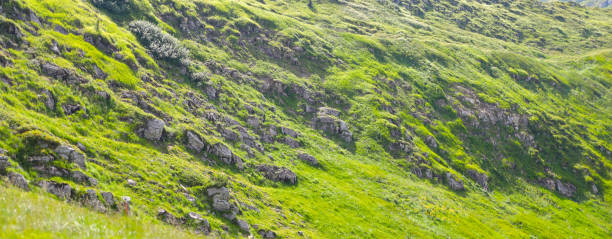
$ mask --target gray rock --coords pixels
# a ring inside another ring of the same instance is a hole
[[[42,92],[45,97],[43,102],[48,109],[54,111],[56,108],[56,101],[55,97],[52,92],[46,89],[42,91]]]
[[[300,153],[298,156],[299,159],[305,162],[310,165],[315,166],[319,166],[319,163],[317,159],[313,156],[309,154],[305,153]]]
[[[165,124],[161,119],[153,118],[154,119],[149,119],[146,124],[144,131],[144,137],[149,140],[155,141],[159,141],[161,138],[164,130]]]
[[[321,114],[333,116],[338,117],[340,114],[341,113],[337,110],[329,107],[321,107],[318,109],[318,113]]]
[[[572,197],[576,191],[576,187],[573,184],[569,183],[564,183],[561,181],[557,179],[556,182],[556,188],[559,193],[564,196],[568,197]]]
[[[446,180],[449,187],[453,190],[457,191],[461,191],[465,190],[464,185],[461,179],[456,179],[454,175],[449,172],[447,172],[446,175]]]
[[[32,170],[38,172],[39,176],[46,177],[56,177],[54,176],[61,177],[67,177],[71,176],[71,172],[68,170],[50,165],[35,165],[31,167]]]
[[[488,177],[485,173],[481,173],[475,170],[468,170],[467,173],[470,177],[478,183],[483,188],[488,190]]]
[[[284,127],[280,127],[280,130],[282,134],[288,135],[294,138],[296,138],[300,136],[298,132],[297,132],[292,129]]]
[[[242,231],[248,233],[250,231],[250,227],[248,223],[246,221],[239,219],[238,220],[237,218],[236,223],[240,229]]]
[[[162,221],[168,224],[173,225],[179,225],[179,220],[172,214],[164,209],[159,209],[157,215],[158,218]]]
[[[0,155],[0,175],[5,175],[7,173],[6,169],[11,166],[11,164],[8,157],[3,155]]]
[[[191,131],[187,131],[185,135],[186,135],[187,144],[188,148],[196,152],[200,152],[205,146],[205,145],[202,141],[201,137],[197,134]]]
[[[93,209],[100,212],[106,212],[106,208],[103,203],[99,200],[98,196],[95,190],[91,189],[88,189],[82,197],[81,199],[81,203],[85,206]]]
[[[57,196],[59,199],[66,200],[70,199],[73,193],[73,188],[69,185],[65,183],[60,183],[53,181],[40,181],[38,185],[46,191],[52,194]]]
[[[291,147],[292,148],[296,148],[301,147],[301,143],[294,139],[294,138],[287,136],[282,139],[282,143],[283,143]]]
[[[71,153],[69,158],[70,160],[70,162],[74,163],[80,167],[80,168],[85,170],[86,168],[85,159],[85,155],[81,152],[75,150]]]
[[[101,192],[101,195],[104,200],[105,204],[109,207],[114,207],[115,205],[115,201],[113,193],[109,192]]]
[[[103,80],[107,78],[108,76],[108,74],[107,74],[95,64],[93,64],[93,70],[94,75],[97,79],[101,79]]]
[[[260,124],[260,119],[257,117],[253,116],[249,116],[247,119],[247,125],[255,129],[258,129]]]
[[[9,182],[15,186],[27,191],[29,191],[29,188],[28,183],[24,176],[18,173],[12,172],[11,172],[8,174]]]
[[[40,156],[31,156],[26,159],[27,162],[33,165],[38,165],[47,164],[55,160],[56,159],[52,156],[48,155],[42,155]]]
[[[218,143],[214,145],[208,147],[208,153],[212,154],[216,156],[223,162],[226,164],[230,165],[234,165],[238,167],[238,169],[243,169],[243,162],[241,158],[234,154],[232,152],[225,144],[221,143]]]
[[[79,111],[82,110],[82,106],[79,104],[63,104],[62,107],[63,111],[65,115],[70,115],[74,114]]]
[[[98,183],[96,179],[86,175],[86,174],[80,171],[73,171],[72,170],[71,175],[72,180],[78,183],[79,183],[91,186],[97,186]]]
[[[594,194],[598,194],[599,191],[596,185],[597,184],[592,184],[591,187],[591,192]]]
[[[269,165],[264,164],[257,166],[257,170],[263,173],[264,177],[268,178],[269,180],[287,183],[288,184],[296,184],[297,182],[297,175],[293,172],[287,168],[283,167],[279,167],[274,165]]]
[[[259,229],[258,233],[262,238],[269,239],[277,238],[277,237],[276,233],[270,230]]]
[[[346,142],[352,142],[353,135],[348,126],[344,121],[338,118],[339,114],[339,111],[326,107],[320,107],[316,117],[314,120],[313,125],[316,129],[322,130],[328,134],[334,135],[338,136]]]
[[[77,73],[72,70],[66,69],[58,66],[51,63],[46,62],[41,64],[41,72],[57,80],[63,81],[68,84],[83,84],[88,82],[88,80],[84,78],[79,76]]]
[[[54,53],[58,55],[61,55],[61,51],[60,51],[57,41],[56,42],[53,38],[49,47],[50,50]]]

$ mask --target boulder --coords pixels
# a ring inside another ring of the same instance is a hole
[[[18,173],[12,172],[11,171],[8,175],[9,182],[15,186],[27,191],[29,191],[29,188],[28,183],[24,176]]]
[[[456,179],[454,175],[452,173],[448,172],[446,174],[446,181],[449,187],[453,190],[457,191],[461,191],[465,190],[464,185],[461,179]]]
[[[105,53],[106,54],[110,55],[118,50],[108,39],[100,35],[89,33],[85,33],[83,36],[84,40],[94,46],[99,50]]]
[[[196,133],[191,131],[187,131],[185,135],[187,143],[187,147],[192,150],[196,152],[200,152],[205,146],[200,136]]]
[[[290,137],[296,138],[300,136],[298,132],[297,132],[292,129],[285,127],[280,127],[280,130],[282,134],[292,136]]]
[[[226,164],[230,165],[234,165],[238,167],[238,169],[243,169],[243,162],[241,158],[234,154],[232,152],[225,144],[219,142],[213,145],[208,147],[208,153],[212,154],[216,156],[223,162]]]
[[[143,134],[144,138],[154,141],[159,141],[161,138],[164,130],[165,124],[163,120],[156,118],[152,118],[154,119],[149,119],[146,123]]]
[[[37,184],[46,191],[52,194],[57,196],[59,199],[66,200],[70,199],[73,193],[73,188],[69,185],[65,183],[60,183],[53,181],[41,181]]]
[[[95,64],[93,64],[93,74],[95,78],[104,80],[105,79],[108,77],[108,74],[107,74],[100,68]]]
[[[318,161],[315,157],[309,154],[305,153],[300,153],[298,156],[299,159],[308,164],[314,166],[319,166],[319,162]]]
[[[81,152],[76,150],[69,146],[65,145],[58,145],[54,150],[57,155],[62,159],[76,164],[77,165],[82,169],[86,169],[85,162],[85,155]]]
[[[280,167],[273,165],[269,165],[264,164],[257,166],[257,170],[263,173],[264,177],[265,177],[270,180],[274,181],[283,182],[289,184],[296,184],[297,182],[297,175],[289,169],[284,167]]]

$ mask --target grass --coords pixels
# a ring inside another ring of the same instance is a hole
[[[204,237],[178,228],[160,224],[159,222],[148,220],[138,217],[128,217],[117,214],[110,215],[102,214],[68,203],[60,201],[40,192],[26,192],[7,185],[4,181],[0,188],[0,237],[5,238],[105,238],[196,238]]]
[[[0,50],[13,63],[0,67],[0,79],[11,79],[11,83],[0,82],[0,147],[8,150],[15,168],[33,182],[38,175],[21,162],[27,156],[48,153],[23,146],[28,134],[19,129],[34,127],[36,133],[71,145],[84,144],[89,159],[87,173],[99,181],[98,187],[88,187],[60,178],[79,190],[94,189],[132,197],[134,216],[104,215],[55,200],[43,192],[27,193],[1,186],[3,237],[127,237],[134,238],[190,236],[188,231],[159,225],[154,215],[161,207],[180,217],[195,211],[209,220],[216,236],[243,237],[236,225],[213,212],[204,190],[211,185],[226,185],[242,211],[239,218],[284,237],[338,238],[607,238],[610,234],[610,191],[612,126],[610,10],[577,7],[564,3],[540,4],[533,0],[513,1],[507,6],[480,1],[436,2],[436,8],[409,7],[392,1],[371,0],[316,2],[311,10],[304,1],[136,0],[130,13],[119,14],[96,8],[86,1],[46,0],[16,0],[50,24],[61,25],[72,33],[64,36],[48,24],[31,30],[31,22],[13,19],[24,31],[27,45]],[[176,46],[189,50],[190,65],[184,66],[152,57],[127,27],[132,20],[146,20],[161,28]],[[184,131],[192,130],[210,142],[223,142],[245,161],[248,169],[241,171],[186,149]],[[336,107],[354,135],[354,142],[348,143],[311,127],[314,114],[305,112],[305,105]],[[266,120],[263,125],[285,126],[298,132],[302,147],[294,149],[280,142],[263,143],[260,129],[245,124],[251,116]],[[248,152],[246,142],[223,139],[221,129],[239,131],[239,127],[205,117],[212,112],[235,121],[264,146],[264,152]],[[38,62],[49,61],[78,73],[90,82],[80,85],[68,85],[39,73]],[[297,186],[268,181],[251,167],[263,163],[287,167],[298,175]],[[414,166],[428,167],[440,175],[450,172],[465,183],[466,192],[451,192],[443,181],[418,178],[410,172]],[[135,132],[151,117],[164,118],[167,132],[163,142],[149,142]],[[537,181],[552,177],[577,186],[576,195],[570,199],[542,188]],[[108,55],[83,40],[82,33],[103,35],[119,50]],[[490,191],[483,190],[466,172],[472,170],[490,175]],[[309,152],[321,162],[321,167],[311,167],[296,158],[299,152]],[[63,114],[60,105],[79,102],[85,109],[70,116]],[[391,152],[389,145],[400,140],[412,143],[411,152]],[[42,90],[53,91],[57,110],[47,109]],[[520,116],[530,119],[527,126],[514,127],[502,120]],[[105,80],[93,78],[92,63],[109,75]],[[47,48],[53,39],[65,50],[58,56]],[[477,112],[491,113],[502,121],[489,122]],[[460,117],[464,108],[475,112],[471,117]],[[183,190],[197,198],[195,202],[187,201]],[[126,184],[127,178],[137,181],[136,187]],[[600,189],[597,194],[590,192],[593,183]],[[100,90],[110,94],[108,100],[100,96]],[[533,135],[533,142],[520,136],[524,134]],[[420,8],[424,16],[413,13]],[[274,87],[263,89],[271,81]]]

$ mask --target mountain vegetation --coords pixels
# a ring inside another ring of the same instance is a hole
[[[198,237],[323,238],[608,238],[612,232],[612,203],[612,9],[587,7],[575,3],[532,0],[330,0],[301,1],[257,0],[0,0],[0,238],[194,238]]]

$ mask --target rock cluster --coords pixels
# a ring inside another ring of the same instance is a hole
[[[51,77],[57,80],[59,80],[71,85],[76,84],[83,84],[88,82],[88,80],[78,75],[75,71],[63,68],[51,63],[45,62],[41,64],[41,69],[42,73]]]
[[[211,200],[211,203],[214,210],[221,213],[227,219],[234,222],[241,230],[245,232],[249,232],[250,230],[249,224],[245,221],[237,218],[237,214],[241,213],[237,206],[230,202],[231,197],[227,188],[223,187],[211,187],[207,189],[208,196]]]

